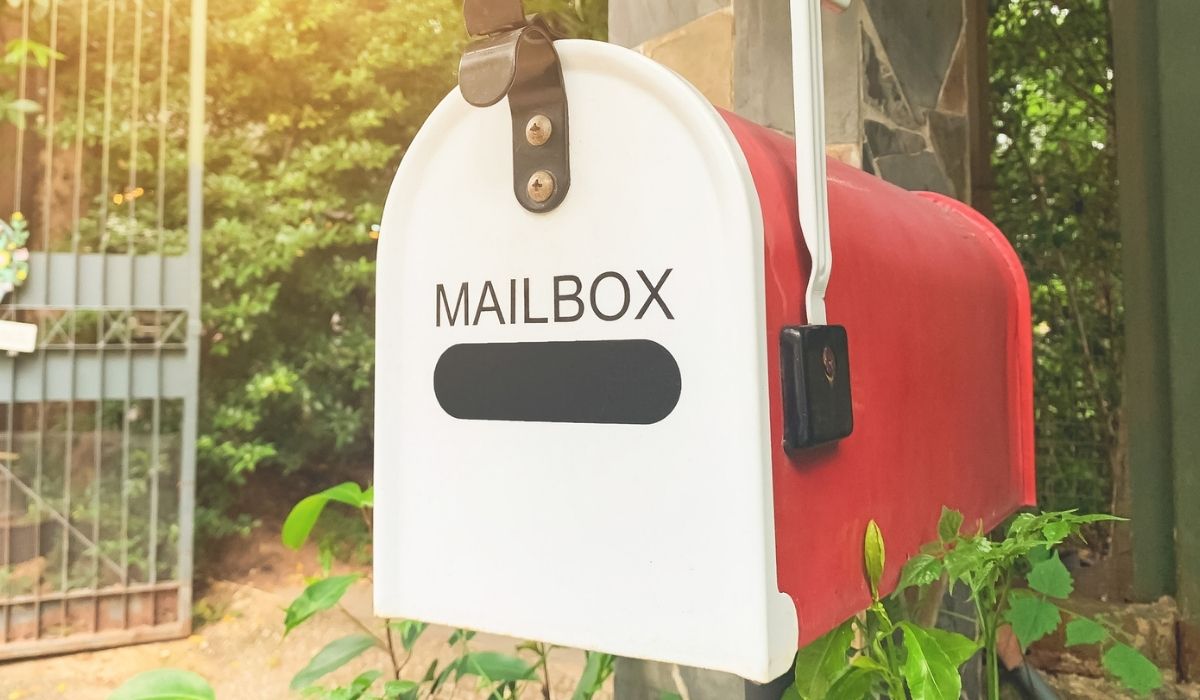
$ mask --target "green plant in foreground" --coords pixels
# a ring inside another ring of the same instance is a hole
[[[285,635],[320,614],[337,608],[359,627],[361,632],[328,642],[293,678],[289,687],[307,697],[325,700],[427,700],[453,694],[459,680],[472,677],[489,700],[516,700],[527,683],[539,683],[542,697],[550,700],[549,656],[554,646],[530,641],[517,646],[517,651],[533,655],[532,663],[519,656],[471,649],[474,632],[456,629],[446,642],[454,654],[446,663],[437,658],[415,679],[402,677],[415,646],[429,625],[411,620],[384,620],[381,630],[373,629],[353,616],[340,604],[344,595],[360,578],[359,574],[331,575],[328,557],[323,557],[324,575],[309,582],[304,591],[285,609]],[[303,499],[293,507],[282,528],[281,537],[286,545],[296,550],[305,544],[328,504],[339,503],[355,509],[369,527],[374,492],[349,481]],[[115,692],[108,700],[214,700],[213,690],[202,678],[184,670],[165,669],[138,675]],[[571,700],[590,700],[613,673],[614,657],[587,651],[585,667]],[[373,648],[382,649],[389,661],[387,669],[372,669],[358,675],[348,685],[323,688],[316,683]]]
[[[525,683],[540,683],[543,698],[550,698],[549,656],[554,647],[530,641],[517,646],[517,652],[533,655],[532,663],[521,656],[471,649],[474,632],[456,629],[446,642],[454,654],[448,662],[436,658],[415,680],[402,677],[416,643],[429,626],[412,620],[385,620],[382,631],[372,630],[341,608],[341,599],[359,578],[358,574],[330,576],[329,558],[324,556],[325,574],[311,582],[285,612],[285,634],[319,614],[337,607],[359,626],[362,632],[329,642],[292,680],[291,688],[325,700],[420,700],[439,697],[443,692],[453,693],[454,686],[464,677],[473,677],[489,700],[516,699]],[[374,490],[348,482],[302,499],[292,510],[283,525],[281,536],[284,544],[295,549],[304,545],[328,504],[339,503],[357,510],[369,529]],[[322,678],[373,648],[383,650],[389,660],[389,669],[364,672],[346,686],[324,689],[315,685]],[[613,672],[613,656],[587,652],[585,669],[571,700],[589,700]]]
[[[956,633],[921,626],[909,621],[894,621],[879,593],[886,555],[883,535],[874,520],[867,527],[864,544],[864,565],[873,603],[861,616],[853,618],[800,651],[795,664],[795,682],[784,695],[784,700],[859,700],[878,697],[920,700],[957,700],[961,692],[960,669],[980,648],[976,642]]]
[[[980,645],[985,649],[989,699],[1000,698],[997,632],[1004,623],[1010,625],[1023,650],[1058,629],[1066,617],[1067,646],[1099,645],[1104,667],[1130,689],[1144,696],[1162,685],[1161,673],[1149,660],[1127,643],[1121,630],[1103,618],[1095,619],[1070,610],[1066,602],[1074,588],[1073,577],[1053,548],[1078,535],[1087,524],[1120,520],[1108,515],[1079,515],[1072,511],[1018,515],[1009,526],[1003,539],[994,542],[981,530],[964,534],[962,513],[944,508],[938,525],[939,541],[906,563],[899,587],[927,587],[945,576],[953,585],[966,585],[975,608]],[[1027,589],[1017,586],[1023,577]]]
[[[188,671],[170,668],[165,668],[145,672],[133,677],[109,696],[108,700],[215,700],[215,694],[208,682],[196,674]]]

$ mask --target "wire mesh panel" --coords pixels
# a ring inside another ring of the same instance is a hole
[[[0,77],[0,218],[15,238],[0,241],[0,324],[34,324],[38,332],[34,352],[0,352],[0,660],[184,635],[190,631],[192,533],[198,353],[204,34],[204,0],[11,0],[0,14],[0,46],[6,46],[9,70]]]

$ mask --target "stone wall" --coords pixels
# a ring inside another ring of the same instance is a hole
[[[985,56],[986,24],[985,0],[855,0],[847,12],[824,14],[827,137],[830,154],[906,188],[940,192],[983,206],[988,198],[988,153]],[[714,103],[773,128],[792,132],[789,2],[775,0],[610,0],[610,37],[613,42],[633,47],[687,77]]]

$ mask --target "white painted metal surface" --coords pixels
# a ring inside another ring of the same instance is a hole
[[[797,180],[800,223],[812,261],[812,271],[807,289],[805,303],[809,325],[827,324],[825,298],[833,263],[830,236],[826,179],[822,25],[821,20],[822,0],[792,0],[791,9],[793,56],[793,86],[797,156]],[[825,5],[835,10],[848,6],[848,0],[825,0]]]
[[[379,242],[376,395],[375,612],[626,655],[732,672],[754,680],[769,681],[789,669],[798,637],[793,603],[777,589],[770,470],[762,225],[757,196],[741,151],[721,117],[697,91],[676,75],[634,52],[594,42],[559,41],[570,107],[572,190],[561,207],[544,216],[526,212],[512,196],[509,107],[471,108],[455,89],[435,111],[406,154],[388,199]],[[655,425],[611,425],[457,420],[446,414],[433,391],[434,366],[447,347],[462,343],[599,340],[648,338],[668,349],[679,365],[682,389],[675,411]],[[589,314],[577,322],[502,325],[491,311],[476,325],[436,323],[438,283],[452,290],[494,281],[509,321],[509,280],[530,280],[535,315],[547,316],[547,286],[555,275],[577,275],[586,280],[613,269],[637,283],[636,269],[656,279],[665,268],[672,271],[661,292],[675,319],[653,307],[640,321],[631,314],[611,323]]]

